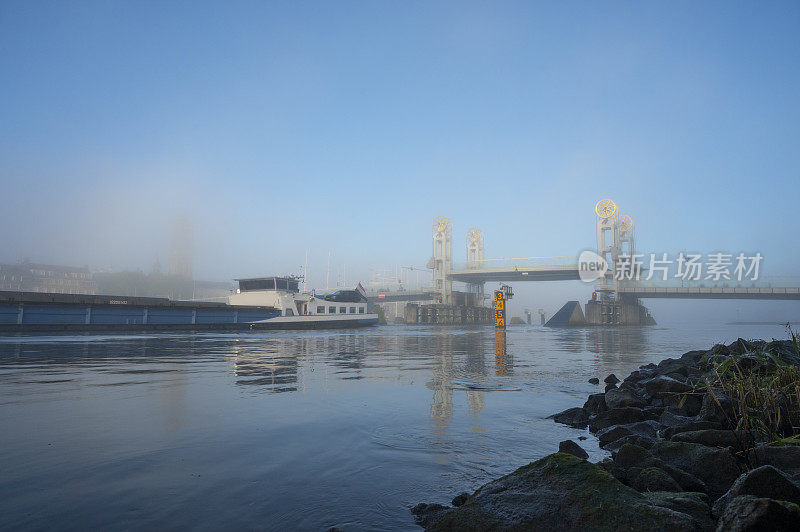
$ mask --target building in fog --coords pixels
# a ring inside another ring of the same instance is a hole
[[[174,221],[171,234],[170,250],[169,275],[183,277],[192,279],[193,247],[193,232],[191,223],[186,217],[179,217]]]
[[[17,291],[87,294],[92,295],[97,293],[97,284],[88,266],[78,267],[40,264],[26,261],[18,264],[0,264],[0,290]]]

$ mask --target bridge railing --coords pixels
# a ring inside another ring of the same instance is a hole
[[[371,288],[364,289],[368,297],[375,296],[381,293],[390,294],[395,294],[414,293],[412,294],[432,292],[435,290],[432,285],[422,285],[420,286],[399,286]]]
[[[796,288],[800,287],[800,277],[794,276],[763,276],[756,280],[747,280],[739,281],[735,278],[714,280],[713,279],[685,280],[672,278],[665,281],[661,279],[643,280],[622,280],[619,284],[620,290],[659,289],[687,289],[691,290],[704,289],[739,289]]]
[[[475,262],[465,262],[453,263],[453,270],[495,269],[521,269],[555,267],[572,268],[577,268],[578,262],[576,256],[554,256],[550,257],[527,257],[487,259]]]

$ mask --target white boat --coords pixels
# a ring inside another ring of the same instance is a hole
[[[294,277],[257,277],[237,279],[238,287],[229,297],[229,304],[241,306],[273,307],[280,311],[280,315],[257,323],[262,329],[265,325],[289,329],[343,328],[360,327],[374,325],[378,323],[378,315],[369,311],[366,295],[360,283],[356,289],[319,292],[314,291],[304,292],[299,291],[299,280]]]

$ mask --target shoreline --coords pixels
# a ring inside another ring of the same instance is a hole
[[[797,436],[800,412],[800,352],[798,341],[749,341],[740,339],[727,346],[718,344],[707,350],[690,351],[679,357],[641,366],[621,381],[613,374],[605,378],[605,392],[590,395],[582,407],[574,407],[549,416],[554,422],[587,429],[612,456],[591,464],[585,450],[573,440],[562,441],[557,452],[522,467],[508,475],[484,484],[476,492],[457,495],[450,506],[420,503],[411,510],[417,524],[427,530],[547,528],[558,530],[743,530],[748,529],[797,530],[800,526],[800,440]],[[753,396],[762,397],[763,403],[750,404]]]

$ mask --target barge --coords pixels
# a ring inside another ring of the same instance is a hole
[[[117,331],[150,330],[251,330],[349,328],[373,325],[378,322],[377,314],[369,313],[363,290],[339,290],[329,294],[299,293],[297,280],[289,276],[237,280],[240,286],[230,297],[228,302],[179,301],[166,298],[0,291],[0,332]]]
[[[259,324],[280,315],[280,310],[265,306],[236,306],[214,302],[176,301],[164,298],[0,291],[0,332],[86,331],[99,330],[169,330],[180,329],[201,330],[205,329],[226,330],[262,328]]]

